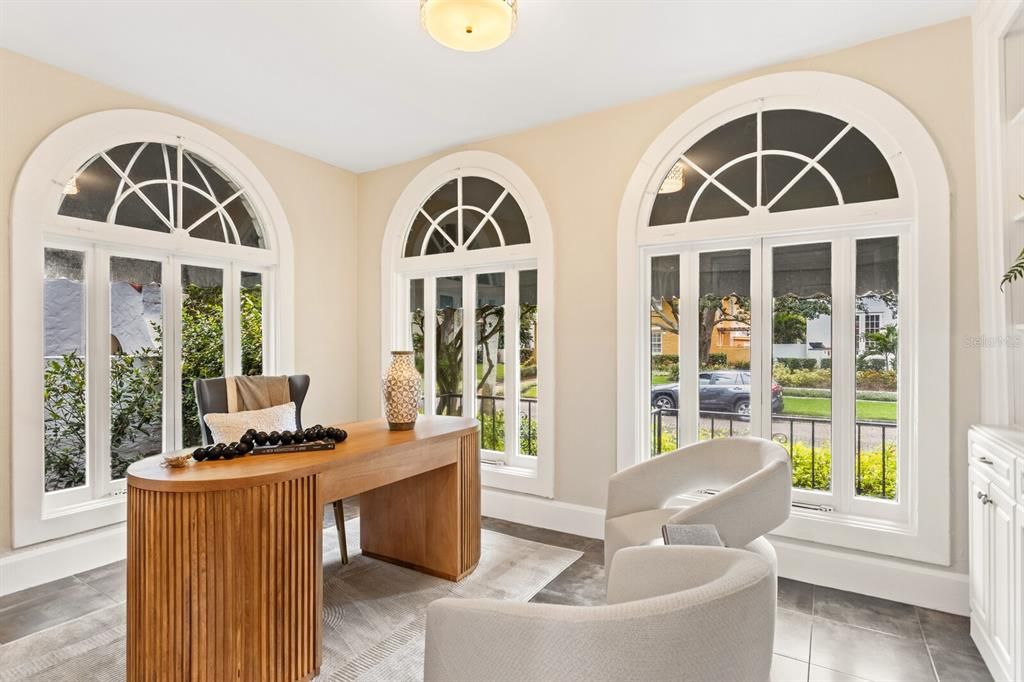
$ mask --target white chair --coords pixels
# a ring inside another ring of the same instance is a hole
[[[607,606],[569,606],[482,599],[440,599],[428,605],[423,679],[427,682],[582,680],[588,682],[632,680],[657,681],[717,680],[766,682],[770,676],[775,622],[775,590],[773,569],[765,559],[746,551],[716,547],[674,546],[628,548],[616,553],[610,569]]]
[[[663,543],[661,529],[664,524],[713,524],[726,547],[741,548],[763,556],[777,571],[777,559],[773,548],[763,536],[788,520],[791,508],[791,472],[788,454],[778,443],[760,438],[736,437],[704,441],[655,457],[614,474],[609,480],[605,527],[605,566],[609,565],[617,552],[625,547]],[[715,494],[688,507],[667,506],[677,495],[698,490],[715,490]]]

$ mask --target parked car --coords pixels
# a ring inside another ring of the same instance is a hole
[[[750,394],[751,376],[750,371],[734,370],[716,370],[699,372],[699,408],[702,413],[709,412],[736,414],[742,418],[749,418],[750,414],[751,398]],[[657,409],[668,410],[677,409],[679,404],[679,383],[651,386],[651,406]],[[781,385],[773,381],[771,390],[772,398],[772,413],[778,413],[783,410],[784,402]]]

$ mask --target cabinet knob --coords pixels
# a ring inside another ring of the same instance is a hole
[[[977,494],[977,498],[981,501],[983,505],[992,503],[992,501],[989,495],[979,491]]]

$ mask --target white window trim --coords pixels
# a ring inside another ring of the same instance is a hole
[[[482,483],[486,486],[546,497],[554,497],[555,422],[554,417],[555,385],[554,292],[554,263],[551,223],[539,191],[523,170],[509,160],[497,154],[475,150],[454,153],[439,159],[422,170],[403,191],[391,212],[382,242],[381,263],[381,373],[390,360],[390,350],[407,349],[408,279],[426,276],[475,273],[537,268],[538,274],[538,345],[542,350],[538,359],[538,453],[535,464],[517,461],[501,466],[482,463]],[[424,200],[449,179],[469,175],[489,178],[507,188],[520,205],[529,226],[531,243],[494,249],[462,250],[452,254],[403,258],[405,239],[413,217]],[[428,333],[425,345],[425,388],[430,397],[432,336]],[[434,305],[436,295],[431,286],[424,286],[424,297],[428,309]],[[468,376],[474,376],[475,368],[466,370]],[[464,279],[464,298],[469,283]]]
[[[294,358],[294,285],[292,236],[286,215],[269,183],[250,160],[224,138],[188,120],[159,112],[123,109],[95,113],[74,120],[57,129],[38,145],[22,167],[12,196],[11,251],[12,320],[18,320],[11,346],[12,416],[12,450],[13,546],[20,547],[126,520],[125,496],[116,494],[54,509],[45,503],[43,492],[42,399],[43,376],[40,361],[43,343],[42,294],[44,245],[62,244],[72,248],[113,249],[119,253],[164,261],[165,256],[205,262],[235,273],[228,263],[238,260],[239,249],[247,249],[244,268],[265,273],[273,266],[272,299],[264,307],[275,315],[267,348],[272,350],[265,360],[279,372],[290,371]],[[170,235],[56,215],[65,182],[96,153],[128,142],[149,141],[177,145],[180,138],[214,165],[227,171],[247,192],[247,196],[265,231],[266,250],[199,240],[183,234]],[[173,310],[168,289],[165,293],[165,326],[168,312]],[[237,286],[226,288],[225,305],[233,305],[230,293]],[[165,383],[174,370],[165,361]],[[172,275],[164,262],[165,280]]]
[[[719,91],[691,107],[664,130],[642,156],[627,185],[618,219],[618,469],[641,462],[642,429],[648,428],[641,385],[649,342],[638,330],[650,328],[642,249],[660,244],[801,234],[829,227],[906,224],[910,234],[901,261],[901,281],[908,283],[900,298],[909,324],[901,324],[901,356],[907,358],[901,377],[909,381],[910,413],[899,415],[904,429],[910,432],[910,456],[903,478],[916,494],[906,523],[896,524],[877,520],[795,509],[790,520],[775,533],[792,538],[945,565],[950,563],[949,491],[950,471],[949,393],[950,389],[949,186],[944,163],[933,140],[915,116],[895,99],[875,87],[852,78],[821,72],[787,72],[750,79]],[[890,163],[901,195],[897,199],[780,213],[755,212],[752,216],[649,228],[647,222],[660,182],[688,145],[728,120],[757,110],[762,104],[826,112],[858,127],[875,144]],[[915,295],[918,291],[928,291],[927,302]]]

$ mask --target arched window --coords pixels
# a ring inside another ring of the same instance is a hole
[[[758,206],[775,213],[896,198],[898,194],[895,179],[887,161],[876,145],[862,132],[849,123],[822,112],[787,108],[761,110],[724,123],[695,142],[678,158],[660,183],[648,225],[653,226],[749,215]]]
[[[58,210],[59,215],[166,233],[181,229],[189,236],[223,243],[265,248],[261,227],[243,189],[224,172],[179,141],[174,145],[151,142],[131,142],[100,152],[84,164],[69,182]]]
[[[290,330],[279,327],[282,317],[268,312],[283,308],[291,291],[290,238],[286,220],[265,180],[237,150],[205,129],[173,116],[142,111],[112,111],[91,115],[67,124],[47,138],[26,162],[15,192],[13,231],[13,280],[20,293],[12,306],[22,328],[13,344],[13,384],[17,393],[14,473],[16,546],[123,520],[126,469],[136,459],[201,442],[193,385],[195,378],[276,372],[290,364]],[[106,140],[98,149],[89,140]]]
[[[550,233],[546,213],[533,185],[519,169],[499,156],[478,152],[467,152],[446,157],[423,171],[405,191],[391,215],[383,253],[385,300],[396,302],[386,310],[384,338],[393,340],[384,350],[411,348],[424,379],[422,413],[474,417],[480,422],[485,484],[548,495],[552,493],[552,435],[551,398],[553,392],[551,326],[552,314]]]
[[[794,518],[779,532],[798,538],[938,563],[948,560],[948,506],[925,491],[948,487],[948,438],[940,432],[948,420],[948,392],[922,389],[923,382],[940,387],[948,376],[948,185],[939,153],[919,122],[890,96],[857,81],[825,73],[783,73],[749,80],[716,93],[684,113],[654,143],[638,165],[623,200],[619,226],[619,467],[696,441],[749,434],[775,440],[788,450],[793,468]]]

